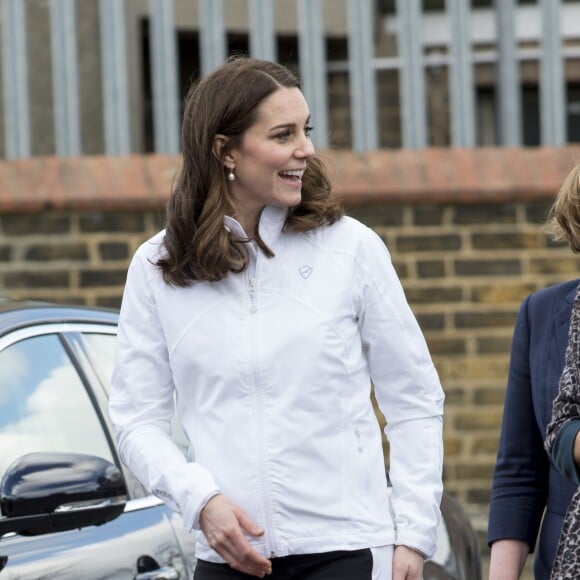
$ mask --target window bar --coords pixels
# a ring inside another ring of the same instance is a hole
[[[277,60],[276,40],[274,29],[274,22],[272,0],[249,0],[250,30],[250,53],[252,57],[275,61]]]
[[[312,136],[312,141],[316,148],[323,149],[328,148],[328,101],[327,78],[326,57],[322,10],[320,0],[299,0],[298,7],[299,51],[301,85],[306,99],[309,105],[314,129]]]
[[[130,153],[130,127],[127,60],[126,45],[125,4],[116,0],[99,0],[101,47],[105,134],[105,153],[111,155],[121,155]]]
[[[25,4],[24,0],[2,0],[2,45],[4,116],[5,130],[5,155],[8,159],[31,156],[30,142],[30,120],[28,78],[26,28]]]
[[[541,141],[543,146],[559,146],[565,144],[567,137],[565,133],[566,111],[566,97],[562,51],[561,26],[561,0],[540,0],[542,28],[540,71],[540,113]]]
[[[507,146],[522,146],[522,124],[521,120],[522,110],[517,45],[515,34],[515,11],[517,7],[517,0],[494,0],[498,60],[497,64],[498,94],[498,126],[501,145]]]
[[[378,149],[378,143],[376,89],[376,83],[373,59],[374,55],[373,44],[373,8],[374,2],[370,0],[348,0],[348,20],[349,24],[348,35],[351,108],[353,140],[352,146],[354,151],[361,152]]]
[[[425,148],[427,144],[427,121],[425,87],[423,63],[423,52],[421,36],[421,0],[397,0],[396,4],[398,23],[398,52],[400,57],[399,80],[400,104],[402,124],[402,144],[403,148],[418,149]]]
[[[227,53],[226,37],[223,14],[223,0],[199,0],[200,14],[200,26],[201,62],[202,76],[205,76],[219,66],[225,61]]]
[[[177,72],[178,68],[177,41],[174,23],[174,11],[173,0],[150,0],[151,28],[151,54],[153,102],[154,148],[156,153],[173,154],[178,153],[180,149],[179,104]]]
[[[75,15],[75,0],[50,0],[50,17],[52,61],[52,77],[54,97],[54,111],[56,152],[57,156],[75,156],[81,154],[81,146],[79,104],[77,54]]]
[[[457,147],[475,147],[475,96],[473,66],[471,51],[471,33],[470,0],[448,0],[448,7],[450,11],[451,27],[451,68],[449,72],[451,99],[451,124],[452,146]]]

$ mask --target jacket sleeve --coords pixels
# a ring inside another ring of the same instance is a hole
[[[512,343],[508,381],[506,392],[500,440],[493,478],[490,506],[488,533],[488,543],[502,539],[518,539],[526,542],[533,551],[548,493],[549,461],[543,446],[542,435],[536,422],[533,404],[530,371],[530,333],[528,312],[530,301],[529,296],[522,304],[516,321]]]
[[[558,396],[554,399],[551,422],[547,426],[545,445],[558,467],[564,474],[578,482],[578,468],[573,457],[574,438],[578,430],[578,421],[580,417],[580,286],[572,308],[572,313],[570,321],[569,338],[565,359],[565,365],[560,379]]]
[[[154,279],[159,273],[146,256],[138,252],[130,265],[121,307],[115,364],[111,384],[109,410],[121,458],[145,487],[182,515],[187,530],[198,529],[200,512],[211,497],[220,491],[209,472],[199,464],[189,462],[171,438],[171,422],[174,412],[174,389],[163,327],[159,319],[152,290]]]
[[[393,486],[392,499],[395,518],[396,544],[410,546],[431,558],[435,551],[442,493],[442,466],[443,460],[442,421],[444,396],[439,379],[420,328],[408,304],[384,243],[373,231],[369,229],[358,259],[361,302],[359,320],[362,341],[366,354],[378,404],[387,421],[385,432],[390,446],[389,476]]]

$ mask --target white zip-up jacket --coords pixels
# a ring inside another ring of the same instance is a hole
[[[251,257],[248,269],[217,282],[197,282],[186,288],[168,286],[155,263],[163,249],[163,231],[138,248],[130,266],[122,304],[110,407],[121,458],[147,488],[180,513],[188,530],[197,530],[197,556],[207,561],[224,562],[199,531],[199,515],[209,498],[220,492],[238,504],[266,533],[248,540],[265,557],[404,544],[431,556],[435,550],[441,493],[443,392],[422,334],[408,305],[384,243],[372,230],[350,217],[307,233],[282,233],[287,209],[265,207],[260,220],[260,235],[276,256],[270,259],[249,245]],[[370,399],[372,380],[379,406],[386,419],[390,453],[391,499],[387,493],[380,429]],[[169,436],[174,404],[191,446],[186,458]],[[245,234],[235,220],[226,217],[226,227],[243,238]]]

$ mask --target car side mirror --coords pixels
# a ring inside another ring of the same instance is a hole
[[[125,481],[119,468],[103,458],[81,454],[44,452],[24,455],[11,464],[0,481],[0,511],[4,517],[0,518],[0,536],[12,532],[27,536],[71,530],[93,525],[100,525],[117,517],[123,512],[127,499],[127,489]]]

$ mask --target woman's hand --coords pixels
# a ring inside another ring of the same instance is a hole
[[[576,434],[574,441],[573,448],[573,456],[575,461],[577,465],[580,465],[580,432],[579,430]]]
[[[422,580],[422,576],[424,561],[424,555],[415,550],[403,545],[399,545],[395,547],[393,558],[393,565],[392,574],[393,580]]]
[[[201,528],[211,548],[215,550],[233,569],[253,576],[262,577],[271,573],[272,567],[270,561],[253,549],[245,537],[243,530],[253,536],[263,536],[264,530],[257,526],[240,508],[220,493],[210,499],[201,512],[200,521]]]

